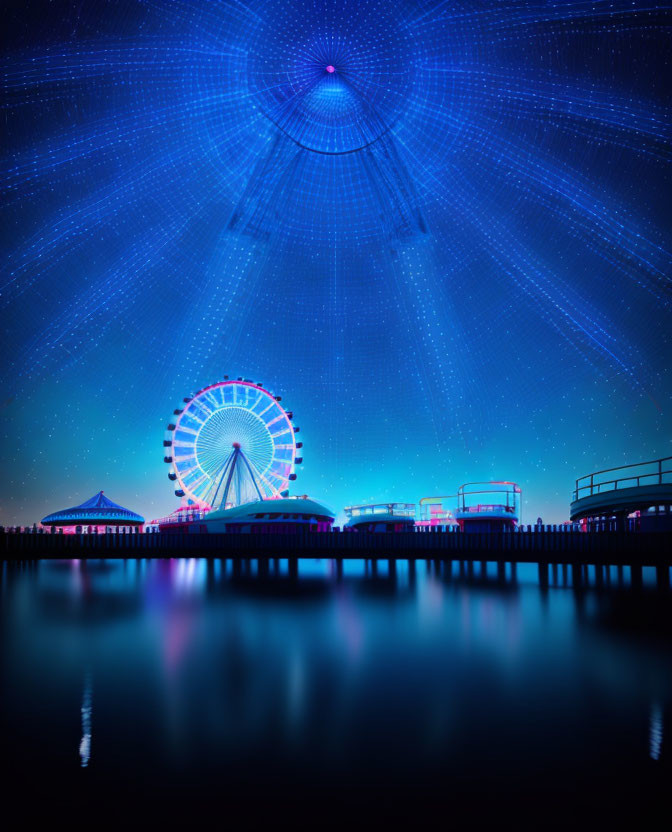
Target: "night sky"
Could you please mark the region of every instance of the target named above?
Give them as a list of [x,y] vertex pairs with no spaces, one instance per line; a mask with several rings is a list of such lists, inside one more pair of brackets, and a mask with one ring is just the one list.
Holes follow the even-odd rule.
[[181,397],[227,375],[260,381],[294,411],[305,447],[293,493],[307,493],[337,510],[354,501],[417,501],[425,495],[452,494],[462,482],[498,478],[522,485],[525,522],[566,520],[573,480],[592,470],[671,454],[670,285],[670,9],[641,2],[383,2],[376,0],[287,0],[280,2],[81,1],[4,3],[2,91],[2,481],[0,523],[24,525],[103,490],[112,499],[152,519],[179,505],[162,460],[164,429]]

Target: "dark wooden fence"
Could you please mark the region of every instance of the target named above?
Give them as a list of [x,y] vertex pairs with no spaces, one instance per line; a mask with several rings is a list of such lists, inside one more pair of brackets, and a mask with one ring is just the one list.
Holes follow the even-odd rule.
[[672,565],[672,533],[547,531],[534,530],[523,532],[491,533],[425,532],[392,533],[312,532],[273,535],[265,534],[77,534],[73,535],[0,532],[0,559],[135,557],[205,557],[360,558],[486,560],[501,560],[523,562],[607,563],[611,564]]

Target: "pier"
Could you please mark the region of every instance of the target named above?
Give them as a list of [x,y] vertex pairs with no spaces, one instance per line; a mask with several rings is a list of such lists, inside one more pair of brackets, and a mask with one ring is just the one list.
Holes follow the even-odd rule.
[[137,534],[78,534],[0,533],[0,557],[6,560],[45,558],[150,558],[195,557],[315,558],[458,559],[465,561],[499,560],[534,563],[619,564],[649,566],[672,565],[672,532],[599,531],[595,532],[549,530],[529,526],[529,531],[476,533],[427,529],[392,534],[342,531],[277,534],[171,534],[166,532]]
[[672,457],[667,457],[594,472],[577,479],[570,508],[570,517],[572,522],[582,521],[589,530],[597,530],[607,525],[618,530],[626,530],[630,516],[637,512],[639,526],[642,531],[654,528],[672,532]]

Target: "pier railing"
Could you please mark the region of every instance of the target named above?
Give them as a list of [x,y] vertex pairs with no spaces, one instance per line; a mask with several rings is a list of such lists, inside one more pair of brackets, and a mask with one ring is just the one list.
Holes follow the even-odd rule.
[[664,458],[594,472],[576,479],[573,501],[586,497],[623,488],[638,487],[642,485],[654,485],[672,482],[672,455]]

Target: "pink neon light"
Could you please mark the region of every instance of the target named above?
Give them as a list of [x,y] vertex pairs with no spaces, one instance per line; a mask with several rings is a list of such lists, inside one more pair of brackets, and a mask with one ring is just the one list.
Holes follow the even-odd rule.
[[326,66],[326,71],[330,73],[334,73],[335,72],[335,68],[333,65],[330,65]]

